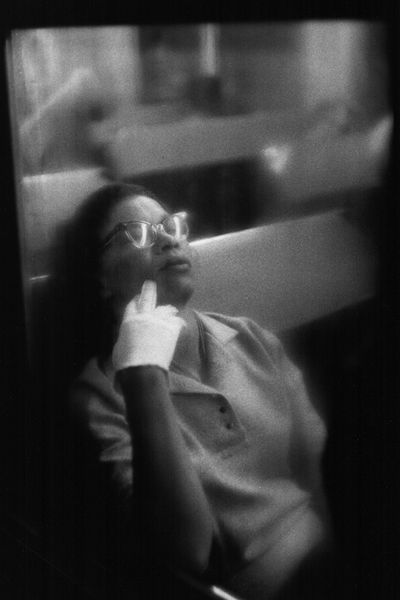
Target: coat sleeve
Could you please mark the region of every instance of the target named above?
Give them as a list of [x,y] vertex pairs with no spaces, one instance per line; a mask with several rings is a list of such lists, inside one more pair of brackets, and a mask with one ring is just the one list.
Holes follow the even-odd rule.
[[299,485],[309,492],[313,506],[324,522],[328,533],[327,541],[330,537],[332,527],[326,493],[324,487],[322,462],[327,436],[326,424],[311,400],[305,385],[303,375],[299,368],[293,363],[284,350],[282,344],[278,341],[279,359],[279,366],[291,416],[291,427],[289,457],[293,477]]
[[83,380],[78,380],[72,387],[70,398],[72,416],[82,438],[86,440],[87,455],[91,455],[89,460],[96,463],[97,470],[106,481],[107,486],[111,483],[110,487],[112,491],[113,501],[117,503],[119,510],[123,510],[126,516],[131,515],[131,508],[133,481],[133,451],[132,438],[126,418],[123,401],[119,399],[112,389],[100,389],[96,385]]
[[304,487],[319,493],[321,486],[321,464],[326,438],[326,428],[324,422],[309,398],[301,371],[293,364],[283,350],[280,363],[292,417],[291,444],[291,462],[294,476]]
[[305,489],[309,490],[319,504],[323,503],[322,480],[322,458],[327,436],[326,426],[324,421],[311,400],[305,384],[303,374],[288,356],[281,341],[271,332],[260,329],[257,333],[259,339],[263,336],[263,344],[275,367],[277,375],[280,379],[291,418],[290,445],[290,463],[294,479]]

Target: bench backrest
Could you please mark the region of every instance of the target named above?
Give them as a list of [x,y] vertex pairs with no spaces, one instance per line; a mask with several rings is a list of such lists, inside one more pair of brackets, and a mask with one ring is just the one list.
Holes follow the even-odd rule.
[[[375,262],[374,253],[361,231],[348,221],[340,209],[302,218],[284,221],[192,242],[196,272],[196,289],[192,302],[193,306],[200,309],[250,317],[272,330],[278,331],[288,329],[319,318],[373,296],[375,289]],[[21,226],[25,265],[25,279],[28,317],[34,310],[31,303],[38,294],[34,288],[44,289],[53,274],[52,256],[59,241],[56,233],[58,224],[70,218],[89,192],[100,186],[105,181],[100,170],[92,169],[25,178],[22,185]]]

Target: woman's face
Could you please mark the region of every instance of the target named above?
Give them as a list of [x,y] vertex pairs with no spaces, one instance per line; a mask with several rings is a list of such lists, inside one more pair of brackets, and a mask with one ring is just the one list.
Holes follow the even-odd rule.
[[[115,309],[122,310],[132,298],[140,292],[143,282],[147,279],[153,279],[157,284],[157,304],[171,304],[182,309],[192,295],[193,289],[191,257],[190,247],[186,239],[178,240],[160,230],[155,243],[151,248],[138,249],[130,242],[124,232],[117,233],[103,251],[100,263],[100,276],[104,297],[113,299]],[[161,223],[169,214],[158,202],[146,196],[131,196],[122,200],[113,208],[100,232],[100,236],[103,240],[119,223],[129,221],[146,221],[156,225]]]

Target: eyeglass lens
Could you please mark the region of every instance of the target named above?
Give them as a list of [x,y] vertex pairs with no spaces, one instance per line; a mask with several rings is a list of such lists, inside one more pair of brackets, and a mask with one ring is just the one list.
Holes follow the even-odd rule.
[[151,225],[144,223],[137,223],[133,222],[125,225],[129,240],[136,246],[140,248],[151,246],[155,241],[156,237],[156,233]]
[[166,218],[162,224],[164,231],[168,234],[174,237],[179,239],[184,237],[188,235],[188,226],[185,214],[176,214],[170,216]]
[[[134,222],[126,224],[126,229],[128,236],[135,246],[142,248],[149,247],[155,243],[157,235],[157,229],[153,225],[145,223]],[[175,214],[166,218],[161,225],[162,229],[169,235],[177,239],[184,239],[188,234],[188,226],[185,214]]]

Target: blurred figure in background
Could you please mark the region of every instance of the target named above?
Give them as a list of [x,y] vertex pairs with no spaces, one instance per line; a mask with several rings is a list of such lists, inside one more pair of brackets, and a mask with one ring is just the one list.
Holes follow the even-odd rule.
[[23,161],[23,168],[26,173],[48,172],[89,167],[103,165],[105,161],[104,151],[105,141],[100,136],[96,135],[96,128],[102,120],[109,116],[113,109],[112,103],[102,90],[100,83],[94,72],[85,68],[75,69],[67,81],[30,116],[23,122],[20,128],[20,136]]

